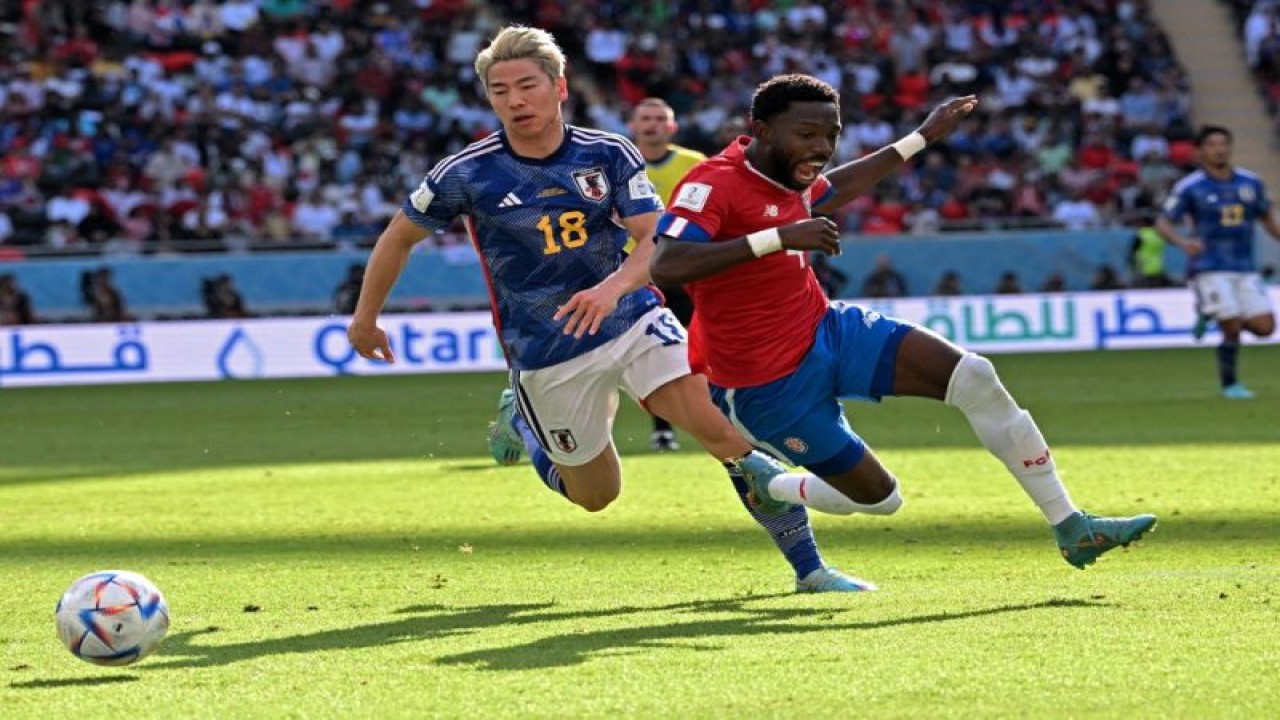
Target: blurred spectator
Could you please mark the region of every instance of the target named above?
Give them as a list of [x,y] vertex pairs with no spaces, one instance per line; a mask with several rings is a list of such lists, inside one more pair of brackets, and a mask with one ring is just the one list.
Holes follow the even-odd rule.
[[862,223],[859,229],[861,233],[874,235],[881,234],[901,234],[906,230],[909,207],[903,203],[895,187],[888,186],[878,189],[875,193],[875,199],[862,218]]
[[0,244],[8,243],[14,238],[15,228],[8,211],[0,208]]
[[122,228],[120,224],[107,212],[99,202],[89,203],[89,213],[77,224],[77,232],[79,236],[92,245],[103,246],[119,234]]
[[185,240],[219,240],[225,237],[230,226],[230,219],[223,206],[222,196],[204,191],[189,209],[182,214],[178,238]]
[[959,274],[953,270],[946,270],[940,277],[931,294],[938,296],[959,296],[964,294],[961,283]]
[[861,291],[862,297],[872,298],[906,297],[909,293],[905,277],[893,266],[891,258],[886,254],[877,255],[875,268],[864,280]]
[[912,203],[906,219],[909,234],[916,236],[930,236],[935,235],[941,230],[941,217],[937,209],[920,202]]
[[51,223],[63,222],[69,225],[78,226],[89,214],[92,208],[89,202],[82,193],[67,187],[61,189],[60,194],[50,197],[45,206],[45,213],[47,220]]
[[1098,267],[1090,286],[1090,290],[1117,290],[1126,288],[1127,285],[1117,272],[1115,268],[1108,264],[1103,264]]
[[354,312],[363,285],[365,266],[361,264],[351,264],[348,269],[347,275],[334,291],[333,300],[335,309],[339,314],[350,315]]
[[81,291],[83,300],[90,310],[90,317],[93,322],[115,322],[130,321],[134,318],[127,312],[123,295],[114,282],[112,270],[105,266],[94,270],[85,271],[81,277]]
[[14,275],[8,273],[0,275],[0,325],[18,325],[33,324],[35,320],[29,295],[18,283]]
[[335,227],[339,224],[340,218],[338,211],[333,205],[324,201],[318,191],[313,191],[306,199],[296,205],[293,212],[292,229],[297,236],[311,240],[327,240],[331,238]]
[[810,253],[810,265],[819,283],[827,297],[834,299],[840,297],[840,293],[848,281],[847,275],[842,271],[831,264],[826,254],[819,252]]
[[1040,289],[1041,292],[1048,293],[1059,293],[1067,290],[1064,276],[1059,272],[1052,272],[1045,280]]
[[349,249],[353,249],[375,240],[381,232],[383,226],[383,222],[361,221],[354,210],[348,210],[342,213],[342,217],[338,224],[332,229],[331,237],[338,246]]
[[1070,230],[1084,230],[1095,229],[1101,226],[1101,216],[1096,205],[1083,195],[1081,191],[1074,189],[1069,189],[1064,198],[1054,206],[1052,217]]
[[209,318],[244,318],[249,317],[241,295],[234,285],[231,275],[223,274],[212,278],[205,278],[202,282],[202,296]]
[[[742,126],[754,86],[771,73],[808,70],[843,90],[844,128],[838,158],[854,159],[910,131],[937,99],[949,94],[978,91],[984,102],[944,148],[904,167],[891,191],[911,212],[901,218],[868,215],[872,232],[920,231],[935,219],[940,229],[999,226],[1051,216],[1065,188],[1073,185],[1093,202],[1102,225],[1162,194],[1179,167],[1195,160],[1188,142],[1188,80],[1143,1],[1069,0],[1045,5],[1023,2],[760,2],[745,0],[679,4],[678,12],[609,0],[585,3],[513,2],[316,3],[305,0],[189,0],[182,2],[120,1],[71,4],[76,12],[35,11],[0,65],[0,198],[21,237],[73,245],[95,235],[77,227],[88,213],[75,199],[75,189],[101,188],[107,216],[125,226],[139,205],[150,219],[169,211],[180,234],[328,241],[340,218],[313,211],[311,194],[362,196],[363,177],[377,178],[385,198],[396,204],[427,168],[495,128],[471,69],[475,53],[500,22],[539,24],[555,32],[582,76],[571,78],[567,120],[608,130],[630,103],[649,95],[666,95],[689,120],[679,141],[702,152],[717,153]],[[1241,19],[1248,56],[1274,106],[1280,106],[1280,49],[1269,4]],[[1148,191],[1115,204],[1107,184],[1117,163],[1136,163],[1138,184]],[[225,212],[226,224],[191,215],[201,193],[238,186],[247,200],[210,197],[206,218]],[[362,202],[357,220],[376,222]],[[22,211],[6,199],[23,192]],[[1073,141],[1085,138],[1078,158]]]
[[1012,271],[1005,271],[999,278],[995,291],[996,294],[1021,294],[1023,291],[1020,281],[1016,273]]

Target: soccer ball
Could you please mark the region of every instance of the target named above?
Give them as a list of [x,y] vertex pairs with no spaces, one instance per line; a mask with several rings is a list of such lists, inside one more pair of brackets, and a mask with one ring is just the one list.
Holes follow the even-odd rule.
[[133,572],[112,570],[93,573],[76,580],[61,597],[55,611],[58,634],[64,645],[77,657],[91,663],[110,666],[128,665],[142,659],[158,647],[169,627],[169,614],[166,601],[157,587],[142,575]]

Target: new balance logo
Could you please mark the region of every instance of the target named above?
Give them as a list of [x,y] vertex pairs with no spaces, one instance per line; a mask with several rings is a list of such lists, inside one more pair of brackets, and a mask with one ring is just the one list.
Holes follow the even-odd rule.
[[498,203],[498,208],[507,208],[522,205],[522,202],[514,193],[510,192]]
[[766,204],[763,211],[764,216],[769,217],[778,217],[779,213],[779,209],[777,205],[773,204]]

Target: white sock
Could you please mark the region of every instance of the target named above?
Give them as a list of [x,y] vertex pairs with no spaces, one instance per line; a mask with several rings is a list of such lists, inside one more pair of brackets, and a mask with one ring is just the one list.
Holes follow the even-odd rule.
[[903,502],[896,485],[889,496],[880,502],[870,505],[855,502],[822,479],[810,473],[783,473],[770,480],[768,491],[773,498],[794,504],[802,505],[824,513],[840,515],[848,515],[856,513],[883,515],[893,514],[900,508]]
[[1056,473],[1056,468],[1045,439],[1028,412],[1020,408],[1000,381],[992,364],[984,357],[969,352],[958,363],[949,382],[945,402],[960,409],[985,447],[1005,464],[1051,525],[1056,525],[1078,511]]

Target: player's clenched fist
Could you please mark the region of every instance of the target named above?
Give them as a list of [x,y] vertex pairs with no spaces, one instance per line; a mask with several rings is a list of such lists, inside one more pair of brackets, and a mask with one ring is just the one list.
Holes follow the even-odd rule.
[[839,234],[836,224],[828,218],[812,218],[781,227],[778,231],[784,249],[793,250],[818,251],[831,255],[840,254]]

